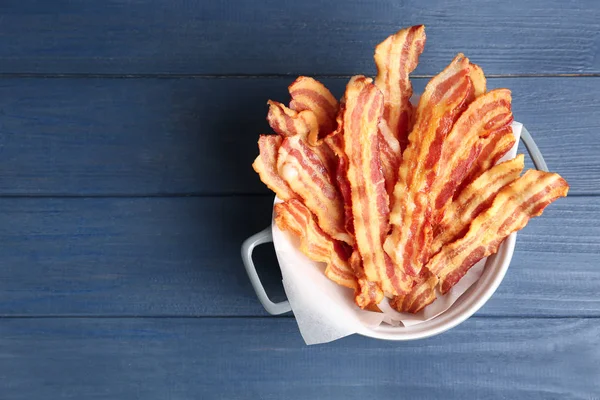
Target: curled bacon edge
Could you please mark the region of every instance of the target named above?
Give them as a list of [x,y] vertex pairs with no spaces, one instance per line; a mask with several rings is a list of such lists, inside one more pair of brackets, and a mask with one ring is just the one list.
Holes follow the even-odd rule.
[[357,282],[349,262],[349,254],[348,247],[342,242],[334,240],[319,227],[315,217],[307,207],[300,201],[296,199],[291,199],[285,202],[274,204],[276,226],[283,231],[289,231],[300,239],[300,250],[313,261],[326,263],[325,275],[336,283],[358,291]]

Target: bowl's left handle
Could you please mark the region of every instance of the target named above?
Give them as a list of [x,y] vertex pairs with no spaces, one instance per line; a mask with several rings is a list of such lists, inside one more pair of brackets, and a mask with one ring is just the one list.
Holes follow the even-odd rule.
[[243,262],[246,270],[257,296],[267,312],[273,315],[282,314],[291,311],[291,307],[289,301],[285,301],[277,303],[272,302],[266,293],[258,275],[252,258],[252,254],[255,247],[261,244],[268,243],[273,241],[271,227],[269,227],[245,240],[242,246],[241,253]]

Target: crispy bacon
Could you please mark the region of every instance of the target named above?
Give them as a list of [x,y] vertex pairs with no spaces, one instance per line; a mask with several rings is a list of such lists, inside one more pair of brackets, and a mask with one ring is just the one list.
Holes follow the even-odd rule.
[[[324,231],[335,239],[343,241],[349,244],[353,244],[353,237],[346,232],[344,225],[344,204],[335,182],[337,165],[338,161],[329,147],[323,143],[311,147],[307,138],[321,130],[317,117],[312,111],[308,109],[297,111],[286,107],[280,103],[269,101],[269,111],[268,120],[272,128],[284,138],[279,148],[276,165],[278,174],[291,190],[297,194],[317,217]],[[306,99],[306,88],[296,88],[295,96],[300,99]],[[305,103],[297,103],[297,107]]]
[[417,313],[436,299],[436,287],[439,281],[437,277],[426,268],[422,268],[418,278],[409,294],[397,296],[390,300],[390,305],[397,311],[402,312]]
[[496,89],[478,97],[457,120],[444,142],[440,159],[440,170],[429,192],[430,198],[433,202],[434,221],[438,221],[442,216],[446,207],[452,199],[455,190],[465,177],[481,151],[484,142],[491,133],[501,129],[505,129],[513,120],[511,109],[511,98],[510,91],[506,89]]
[[336,99],[326,87],[318,81],[310,77],[300,76],[290,85],[288,89],[292,99],[290,103],[290,108],[301,113],[306,110],[311,111],[316,118],[318,129],[310,132],[308,140],[311,145],[318,145],[323,138],[335,130],[336,124],[336,117],[338,110],[338,103]]
[[430,213],[431,209],[427,193],[437,174],[444,139],[455,121],[473,97],[473,91],[470,76],[469,60],[460,53],[446,69],[430,81],[420,99],[416,114],[415,124],[409,136],[409,144],[404,153],[399,172],[399,179],[394,190],[394,202],[390,216],[392,231],[385,241],[384,248],[395,264],[395,271],[400,274],[418,275],[422,265],[428,257],[428,250],[432,238]]
[[383,291],[395,294],[404,293],[409,289],[410,280],[404,275],[395,274],[382,248],[382,244],[388,229],[389,206],[379,156],[379,146],[378,125],[383,109],[383,95],[372,83],[372,79],[361,76],[354,76],[348,84],[345,95],[345,108],[343,122],[343,135],[345,151],[349,161],[347,177],[351,187],[352,209],[357,247],[362,258],[365,274],[368,280],[380,284]]
[[393,194],[395,185],[397,181],[399,166],[402,159],[400,145],[397,139],[393,135],[384,120],[379,125],[380,157],[385,184],[386,191],[390,200],[391,205],[393,202]]
[[390,36],[376,47],[374,57],[378,71],[374,84],[382,91],[384,98],[384,109],[383,118],[380,122],[380,157],[388,196],[392,199],[394,189],[397,179],[403,149],[407,146],[412,111],[413,107],[410,102],[413,91],[409,75],[417,66],[419,57],[423,51],[426,39],[425,30],[423,25],[403,29]]
[[352,244],[354,239],[346,232],[344,225],[344,204],[340,193],[332,178],[335,174],[330,161],[324,158],[321,149],[310,146],[304,137],[297,135],[284,138],[280,148],[277,160],[277,171],[282,178],[295,193],[302,199],[309,210],[315,214],[322,230],[335,239]]
[[314,261],[326,263],[325,275],[341,285],[354,289],[354,302],[362,309],[381,312],[377,305],[387,296],[392,307],[401,312],[417,313],[435,300],[439,292],[445,294],[479,260],[495,252],[506,237],[523,226],[555,199],[566,195],[569,186],[559,175],[529,170],[522,178],[523,156],[491,168],[516,143],[511,127],[512,117],[510,92],[505,88],[487,92],[486,79],[481,68],[460,54],[439,74],[430,80],[416,108],[411,105],[412,86],[408,76],[416,67],[426,40],[424,26],[414,26],[399,31],[378,45],[374,57],[378,72],[375,80],[361,76],[352,77],[340,104],[323,84],[309,77],[300,76],[288,88],[291,98],[289,106],[270,100],[267,121],[278,135],[262,135],[259,139],[259,155],[252,165],[260,177],[284,202],[275,205],[275,224],[299,237],[300,250]]
[[416,68],[420,56],[423,51],[426,40],[425,29],[422,24],[401,30],[387,38],[376,47],[374,57],[378,72],[375,83],[384,95],[384,109],[383,118],[391,133],[398,140],[402,151],[408,143],[409,124],[412,107],[409,100],[413,93],[412,86],[408,75]]
[[315,114],[311,110],[306,110],[298,112],[287,107],[281,103],[270,100],[268,102],[269,108],[267,120],[272,129],[277,133],[285,137],[299,135],[308,137],[316,135],[319,130],[318,121]]
[[[315,137],[324,129],[314,112],[310,110],[302,110],[298,112],[287,107],[280,103],[269,100],[269,111],[267,119],[274,131],[280,135],[286,137],[297,136],[301,137],[303,141],[311,145],[311,149],[318,154],[318,155],[328,167],[328,171],[334,173],[337,164],[337,160],[330,148],[321,141],[311,144],[310,137]],[[334,174],[330,178],[335,179]],[[327,124],[328,122],[322,122]]]
[[510,125],[491,133],[488,138],[481,142],[482,148],[476,160],[472,165],[467,175],[462,182],[457,188],[454,193],[454,198],[457,198],[467,185],[493,166],[512,148],[516,141]]
[[353,289],[358,290],[358,285],[352,269],[349,263],[349,253],[344,243],[335,240],[322,231],[317,222],[314,216],[306,206],[300,201],[296,199],[292,199],[283,203],[279,203],[274,206],[275,212],[275,221],[278,227],[282,230],[291,232],[300,239],[300,250],[308,257],[314,261],[326,263],[325,275],[333,281],[343,286]]
[[343,126],[343,122],[344,104],[342,104],[337,117],[337,126],[335,131],[324,138],[324,142],[333,152],[337,157],[336,178],[336,182],[344,203],[344,225],[347,231],[350,235],[354,235],[354,225],[352,213],[352,203],[350,182],[348,180],[348,169],[349,161],[344,149]]
[[280,176],[277,171],[277,154],[283,140],[282,136],[274,135],[260,135],[258,143],[259,149],[259,155],[252,165],[253,169],[258,173],[261,180],[270,189],[282,200],[287,200],[296,197],[296,195],[284,180]]
[[486,79],[482,69],[476,64],[470,63],[470,71],[469,75],[471,79],[473,86],[474,91],[474,95],[476,98],[481,96],[486,93]]
[[497,194],[502,188],[518,178],[524,166],[524,157],[521,153],[516,158],[497,165],[485,172],[477,179],[469,184],[462,192],[460,196],[449,205],[441,221],[434,229],[434,239],[431,246],[432,254],[436,254],[444,245],[453,241],[464,235],[468,229],[470,224],[481,212],[489,207]]
[[467,233],[461,238],[443,247],[428,263],[426,267],[440,279],[440,293],[446,293],[477,261],[496,252],[499,246],[508,235],[523,228],[530,218],[541,215],[545,207],[558,198],[566,196],[569,187],[565,180],[557,174],[534,170],[529,170],[524,175],[500,190],[489,208],[480,214],[473,220]]
[[354,251],[351,256],[349,261],[352,268],[357,279],[358,284],[358,288],[355,292],[355,302],[360,308],[379,312],[381,312],[377,305],[382,301],[384,296],[383,292],[377,283],[369,281],[366,277],[363,266],[361,257],[358,251]]

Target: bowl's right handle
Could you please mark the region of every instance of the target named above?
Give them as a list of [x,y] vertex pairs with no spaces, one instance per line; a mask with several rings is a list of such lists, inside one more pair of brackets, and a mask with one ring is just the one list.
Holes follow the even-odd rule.
[[282,314],[291,311],[291,307],[289,301],[285,301],[276,303],[270,300],[261,282],[252,258],[252,254],[255,247],[261,244],[273,242],[271,227],[269,227],[245,240],[241,249],[241,253],[243,262],[253,287],[259,300],[269,314],[274,315]]
[[536,168],[536,169],[547,172],[549,171],[546,163],[539,149],[536,144],[531,135],[523,125],[521,133],[521,138]]

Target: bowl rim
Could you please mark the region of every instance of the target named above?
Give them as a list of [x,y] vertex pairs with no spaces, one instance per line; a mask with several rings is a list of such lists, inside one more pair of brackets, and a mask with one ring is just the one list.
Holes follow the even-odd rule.
[[386,324],[382,324],[374,328],[364,327],[363,331],[357,333],[363,336],[386,340],[397,340],[404,341],[422,339],[440,334],[459,325],[483,307],[496,291],[503,280],[510,264],[514,251],[517,233],[515,231],[503,241],[497,253],[488,257],[481,277],[464,293],[457,300],[448,310],[427,321],[407,327],[394,327]]
[[[364,326],[362,330],[355,333],[363,336],[377,339],[395,341],[405,341],[422,339],[440,334],[462,323],[480,309],[491,297],[497,289],[505,276],[513,256],[516,240],[517,232],[512,232],[502,243],[496,253],[487,258],[483,273],[477,281],[451,305],[449,309],[429,320],[421,323],[409,326],[393,326],[383,323],[374,328]],[[276,238],[274,231],[277,226],[272,218],[271,231]],[[278,240],[273,240],[276,254],[278,253]],[[280,201],[275,195],[273,206]]]

